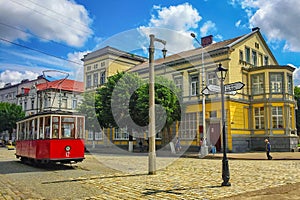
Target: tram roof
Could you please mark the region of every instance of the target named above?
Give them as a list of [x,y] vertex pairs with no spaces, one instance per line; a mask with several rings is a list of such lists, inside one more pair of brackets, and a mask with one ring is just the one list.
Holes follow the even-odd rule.
[[79,92],[84,92],[84,83],[82,82],[77,81],[68,79],[59,79],[61,80],[51,81],[53,82],[42,83],[37,85],[37,90],[40,91],[48,89],[59,89],[68,91]]
[[32,118],[39,116],[46,115],[70,115],[83,116],[85,115],[77,112],[70,112],[58,110],[54,110],[56,111],[48,111],[40,112],[36,114],[27,116],[24,118],[18,121],[19,122]]

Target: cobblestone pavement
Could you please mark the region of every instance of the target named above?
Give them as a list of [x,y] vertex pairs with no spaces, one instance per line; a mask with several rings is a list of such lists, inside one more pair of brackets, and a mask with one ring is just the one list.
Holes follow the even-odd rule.
[[[79,176],[66,179],[65,177],[57,177],[57,180],[51,181],[44,180],[43,187],[47,187],[64,182],[70,182],[87,189],[90,188],[99,192],[95,193],[85,192],[85,198],[77,198],[80,199],[220,199],[237,195],[249,194],[251,192],[268,189],[278,186],[284,187],[290,184],[300,184],[300,160],[249,160],[229,159],[229,164],[232,186],[228,187],[221,187],[222,160],[218,159],[208,159],[186,158],[175,159],[168,157],[157,157],[157,163],[158,169],[156,175],[148,175],[147,170],[148,156],[138,156],[99,154],[93,155],[87,155],[87,160],[79,164],[77,170],[93,171],[94,164],[92,167],[87,163],[101,161],[97,166],[105,166],[121,170],[119,171],[113,169],[105,173],[83,174]],[[7,179],[6,174],[0,174],[0,184],[1,192],[0,199],[52,199],[46,197],[41,193],[37,191],[26,191],[26,185],[22,188],[14,188],[15,183]],[[76,199],[76,196],[70,196],[69,199]],[[58,196],[53,195],[53,199],[59,199]],[[242,196],[237,196],[236,199],[243,199]],[[300,196],[296,195],[295,199]]]

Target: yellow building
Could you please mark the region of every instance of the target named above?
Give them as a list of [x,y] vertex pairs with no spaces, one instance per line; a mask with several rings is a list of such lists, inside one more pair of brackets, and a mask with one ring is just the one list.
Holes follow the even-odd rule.
[[[163,76],[173,81],[182,91],[184,112],[181,121],[176,123],[172,128],[173,140],[177,135],[181,140],[181,144],[191,149],[198,150],[201,138],[205,135],[208,146],[215,146],[218,151],[222,151],[221,116],[221,96],[218,91],[204,96],[202,92],[206,87],[213,88],[219,88],[220,82],[215,72],[219,64],[228,69],[227,75],[224,81],[225,85],[242,81],[245,85],[241,90],[237,90],[235,96],[231,93],[225,95],[225,116],[228,150],[234,152],[241,152],[265,149],[264,139],[268,138],[271,142],[273,151],[289,151],[297,145],[298,139],[296,132],[295,111],[296,105],[293,92],[293,67],[279,65],[266,43],[260,32],[259,28],[254,28],[250,33],[235,38],[215,43],[202,44],[203,47],[168,56],[164,59],[155,59],[155,76]],[[134,55],[109,47],[99,50],[86,55],[83,59],[84,63],[84,79],[86,91],[94,91],[98,86],[103,84],[108,76],[112,75],[119,71],[129,70],[131,72],[137,73],[143,78],[147,79],[149,74],[149,64],[145,58]],[[107,129],[103,130],[99,128],[97,133],[88,132],[88,140],[92,140],[100,145],[108,145],[112,144],[124,147],[128,147],[129,136],[126,129]],[[166,133],[162,132],[157,135],[157,147],[167,146],[170,140],[165,138]],[[205,116],[203,120],[203,100],[205,96]],[[212,37],[206,37],[206,41],[212,41]],[[205,125],[205,134],[203,134],[203,121]],[[134,141],[134,145],[138,145],[138,141]]]
[[144,62],[147,60],[146,58],[122,51],[112,47],[108,46],[90,53],[86,54],[82,60],[84,63],[84,75],[85,91],[93,91],[99,86],[105,83],[107,79],[107,77],[111,76],[115,74],[119,71],[120,72],[128,70],[134,66]]
[[[163,76],[173,80],[178,87],[182,88],[183,94],[183,102],[186,109],[179,124],[173,128],[173,136],[178,135],[181,139],[181,143],[195,149],[200,145],[200,140],[203,136],[202,101],[203,96],[202,92],[205,87],[212,84],[216,89],[220,83],[216,75],[215,70],[219,64],[228,69],[228,72],[223,84],[241,82],[246,85],[234,95],[230,94],[225,96],[225,120],[228,146],[228,150],[234,152],[240,152],[265,149],[264,139],[267,138],[271,141],[273,151],[289,151],[296,146],[298,139],[296,134],[295,113],[296,104],[293,93],[293,72],[295,68],[288,66],[284,66],[278,65],[276,59],[270,50],[260,32],[259,28],[254,28],[250,33],[231,39],[215,43],[207,44],[201,48],[191,50],[168,56],[164,59],[157,59],[155,62],[155,76]],[[205,118],[206,136],[208,145],[216,146],[217,151],[222,151],[221,116],[221,95],[217,93],[206,95],[205,104]],[[142,77],[147,78],[149,73],[148,67],[149,63],[147,62],[136,66],[129,71],[139,73]]]

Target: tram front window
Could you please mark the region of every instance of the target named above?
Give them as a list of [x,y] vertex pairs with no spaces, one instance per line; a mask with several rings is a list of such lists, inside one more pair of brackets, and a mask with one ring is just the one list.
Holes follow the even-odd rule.
[[75,127],[74,118],[72,117],[62,117],[62,123],[61,128],[62,128],[61,132],[62,134],[62,138],[75,138]]

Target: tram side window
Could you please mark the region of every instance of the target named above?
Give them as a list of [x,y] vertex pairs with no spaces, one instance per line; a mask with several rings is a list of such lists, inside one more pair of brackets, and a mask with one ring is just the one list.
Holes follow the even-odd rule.
[[61,130],[62,138],[75,138],[75,128],[74,117],[62,117]]
[[55,116],[54,116],[52,120],[52,131],[53,129],[52,134],[52,138],[58,138],[59,132],[59,123],[60,119],[59,118],[61,117]]
[[37,122],[37,118],[35,118],[34,121],[34,126],[33,139],[37,139],[37,129],[38,131]]
[[48,116],[49,117],[45,117],[45,132],[44,130],[45,134],[45,139],[49,139],[50,137],[50,117]]
[[78,117],[77,120],[77,138],[83,138],[84,133],[83,129],[84,131],[84,126],[83,128],[84,122],[84,118],[82,117]]
[[24,123],[20,123],[19,126],[19,137],[18,135],[19,138],[17,139],[22,140],[24,140],[25,128],[25,123],[23,122]]
[[40,118],[39,129],[39,137],[40,139],[44,139],[44,131],[43,127],[44,121],[43,123],[44,119],[43,117]]

